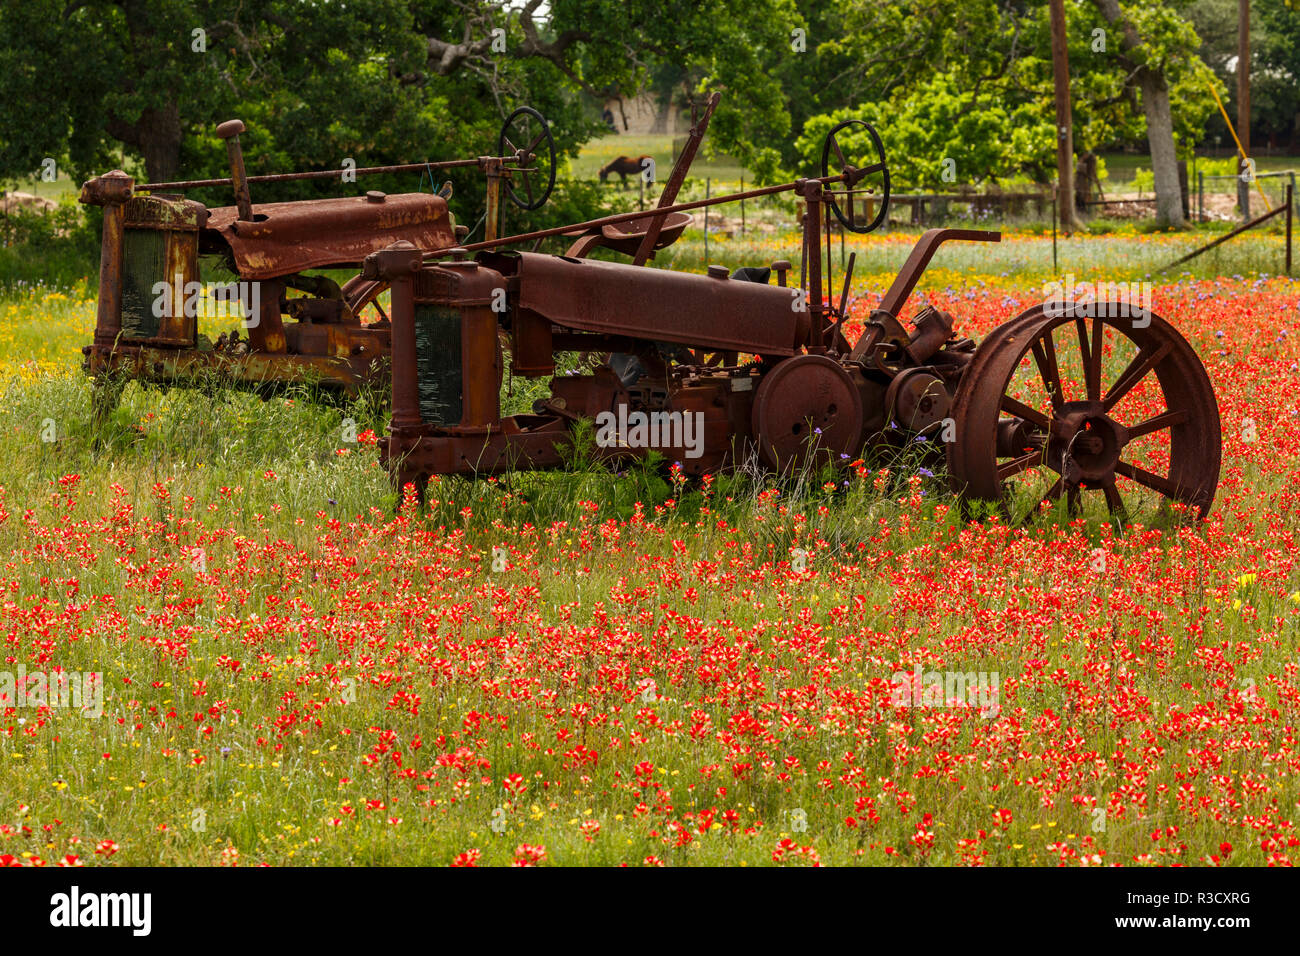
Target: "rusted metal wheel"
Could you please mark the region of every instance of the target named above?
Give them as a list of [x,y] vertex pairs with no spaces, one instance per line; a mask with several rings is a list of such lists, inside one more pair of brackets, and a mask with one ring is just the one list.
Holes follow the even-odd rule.
[[811,458],[835,460],[841,455],[856,455],[862,439],[863,411],[861,397],[848,374],[837,362],[820,355],[798,355],[780,362],[763,377],[755,393],[751,416],[752,429],[762,462],[779,471],[798,467]]
[[990,502],[1007,517],[1020,518],[1064,499],[1070,516],[1085,514],[1091,502],[1121,522],[1150,509],[1180,502],[1199,518],[1208,513],[1218,484],[1221,448],[1220,418],[1212,386],[1195,349],[1159,315],[1087,317],[1053,313],[1040,306],[999,327],[980,345],[957,390],[947,457],[952,488],[971,502]]

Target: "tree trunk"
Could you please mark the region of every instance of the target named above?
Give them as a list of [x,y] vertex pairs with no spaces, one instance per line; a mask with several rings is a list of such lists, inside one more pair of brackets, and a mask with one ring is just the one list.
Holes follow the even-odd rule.
[[143,111],[137,124],[138,136],[137,144],[143,155],[147,175],[152,182],[162,182],[174,180],[179,173],[182,132],[178,104],[172,103],[160,109],[149,108]]
[[1178,163],[1173,136],[1172,119],[1168,88],[1162,74],[1143,68],[1137,78],[1141,92],[1147,127],[1156,198],[1157,225],[1163,228],[1180,228],[1185,225],[1178,171]]
[[1073,175],[1075,159],[1074,155],[1065,8],[1063,0],[1050,0],[1051,43],[1054,77],[1054,92],[1057,128],[1058,178],[1058,199],[1061,228],[1068,234],[1074,229],[1076,221],[1075,186]]
[[[1120,62],[1133,71],[1142,97],[1151,158],[1157,207],[1157,224],[1162,227],[1182,228],[1187,220],[1183,217],[1178,175],[1178,165],[1174,141],[1168,87],[1162,71],[1154,70],[1139,62],[1135,63],[1125,55]],[[1109,22],[1120,29],[1124,52],[1130,52],[1140,48],[1142,41],[1135,28],[1123,15],[1118,0],[1093,0]]]

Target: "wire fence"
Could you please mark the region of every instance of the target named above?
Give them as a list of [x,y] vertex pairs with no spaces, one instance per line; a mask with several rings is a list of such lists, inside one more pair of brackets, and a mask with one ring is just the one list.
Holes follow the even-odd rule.
[[[1256,173],[1251,179],[1247,180],[1236,174],[1211,174],[1197,173],[1197,221],[1206,222],[1213,210],[1213,203],[1206,198],[1226,194],[1234,195],[1237,199],[1235,214],[1244,218],[1276,208],[1284,203],[1288,185],[1295,203],[1296,191],[1296,169]],[[1229,188],[1216,189],[1216,183]]]

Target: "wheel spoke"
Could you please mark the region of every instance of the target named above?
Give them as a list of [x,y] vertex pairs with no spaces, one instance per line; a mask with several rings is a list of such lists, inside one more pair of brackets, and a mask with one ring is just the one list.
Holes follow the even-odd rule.
[[1064,476],[1058,476],[1056,480],[1044,495],[1040,504],[1054,505],[1055,502],[1059,500],[1064,490]]
[[1040,339],[1035,341],[1032,346],[1034,357],[1043,383],[1054,408],[1064,401],[1058,364],[1051,331],[1049,328]]
[[1001,398],[1000,406],[1001,410],[1007,411],[1044,429],[1049,429],[1050,425],[1049,419],[1044,414],[1021,402],[1005,394]]
[[518,149],[508,136],[503,135],[503,140],[508,148],[511,155],[518,155]]
[[1121,374],[1104,398],[1102,403],[1103,411],[1108,412],[1134,387],[1168,354],[1172,347],[1172,343],[1167,341],[1156,350],[1142,350]]
[[1185,409],[1175,411],[1168,411],[1138,424],[1128,429],[1130,441],[1150,433],[1174,426],[1185,422],[1189,417]]
[[837,138],[831,138],[831,145],[839,161],[841,170],[842,170],[849,165],[838,143]]
[[1042,463],[1043,449],[1038,449],[1034,451],[999,466],[997,472],[998,480],[1003,481]]
[[1116,463],[1115,469],[1117,473],[1164,495],[1169,498],[1177,499],[1181,498],[1181,489],[1168,479],[1121,460]]
[[545,138],[547,134],[545,128],[529,145],[526,150],[527,153],[532,154],[534,150]]
[[1093,319],[1093,328],[1092,339],[1086,375],[1087,396],[1090,401],[1096,401],[1100,400],[1102,354],[1103,350],[1103,335],[1104,325],[1102,317],[1098,316]]
[[1091,355],[1086,327],[1082,318],[1075,318],[1075,325],[1083,365],[1085,381],[1085,387],[1087,384],[1087,375],[1088,371],[1091,367]]
[[1105,498],[1110,511],[1122,522],[1127,519],[1127,514],[1123,499],[1112,477],[1103,487]]
[[523,176],[524,184],[530,206],[533,202],[534,198],[531,179],[531,175],[529,173],[525,172]]

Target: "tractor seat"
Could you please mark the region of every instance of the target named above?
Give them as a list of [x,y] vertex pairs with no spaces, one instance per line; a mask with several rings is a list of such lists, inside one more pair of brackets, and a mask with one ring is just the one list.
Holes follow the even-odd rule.
[[[563,234],[577,239],[564,254],[572,258],[584,258],[595,247],[609,248],[629,256],[635,256],[655,217],[648,215],[631,220]],[[692,221],[692,215],[684,212],[674,212],[663,217],[663,224],[653,249],[658,250],[674,243]]]
[[731,275],[730,279],[744,281],[755,282],[763,284],[770,284],[770,280],[772,269],[769,267],[738,267]]

